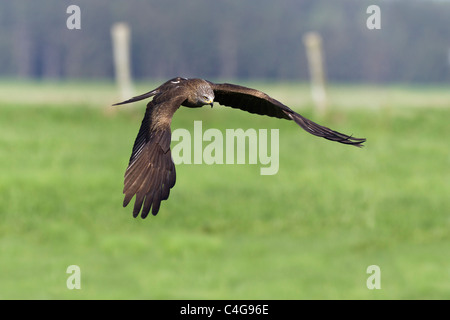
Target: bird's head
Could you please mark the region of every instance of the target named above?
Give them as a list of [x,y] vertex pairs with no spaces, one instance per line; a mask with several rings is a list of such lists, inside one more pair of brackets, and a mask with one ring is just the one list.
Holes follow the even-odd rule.
[[209,104],[212,108],[214,100],[215,97],[214,92],[209,84],[200,85],[197,91],[197,103],[200,105],[204,105]]

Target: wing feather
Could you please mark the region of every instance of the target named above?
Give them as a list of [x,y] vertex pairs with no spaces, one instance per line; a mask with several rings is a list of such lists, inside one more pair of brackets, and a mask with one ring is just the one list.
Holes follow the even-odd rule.
[[243,86],[225,83],[223,84],[218,84],[210,83],[213,89],[215,96],[214,100],[222,105],[240,109],[252,113],[279,118],[289,119],[290,118],[281,111],[284,109],[291,111],[288,107],[264,93],[258,90],[249,88]]
[[159,103],[152,101],[148,104],[141,126],[135,141],[127,169],[124,176],[124,195],[123,207],[127,206],[134,196],[135,202],[133,209],[133,216],[136,217],[141,213],[141,217],[146,218],[151,209],[152,214],[156,215],[159,210],[161,201],[167,199],[171,188],[175,185],[176,177],[175,166],[172,160],[170,145],[171,138],[170,121],[173,114],[179,106],[182,100],[181,97]]
[[309,133],[336,142],[362,147],[362,143],[366,142],[366,139],[357,138],[341,133],[320,125],[302,116],[277,100],[258,90],[228,83],[220,84],[210,83],[215,95],[215,101],[222,105],[243,110],[251,113],[285,119],[292,120]]

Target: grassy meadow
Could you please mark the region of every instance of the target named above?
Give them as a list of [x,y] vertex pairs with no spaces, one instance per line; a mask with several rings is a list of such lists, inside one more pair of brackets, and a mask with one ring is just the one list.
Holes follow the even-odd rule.
[[[0,299],[450,299],[450,161],[449,146],[450,92],[446,87],[333,85],[329,87],[330,112],[322,117],[314,113],[307,84],[251,82],[243,84],[261,89],[312,120],[341,132],[367,138],[366,146],[361,149],[332,142],[309,135],[292,122],[253,115],[217,105],[194,110],[182,108],[176,114],[171,127],[192,130],[194,121],[203,120],[203,129],[264,128],[279,129],[279,172],[271,176],[260,176],[260,165],[177,165],[177,182],[167,201],[163,201],[158,215],[144,220],[132,218],[132,206],[122,207],[123,176],[145,107],[144,102],[118,108],[108,107],[119,100],[115,86],[109,83],[42,83],[1,80],[0,109]],[[69,290],[66,285],[69,265],[79,265],[81,272],[81,289]],[[369,290],[366,285],[369,265],[380,266],[381,289]],[[136,94],[155,88],[159,83],[139,83]]]

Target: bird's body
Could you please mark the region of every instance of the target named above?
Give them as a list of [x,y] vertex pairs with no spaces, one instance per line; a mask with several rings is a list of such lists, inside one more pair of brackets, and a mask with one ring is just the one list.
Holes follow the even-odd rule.
[[134,218],[141,212],[141,217],[145,218],[151,210],[154,216],[158,213],[161,201],[167,199],[171,189],[175,183],[175,167],[172,160],[170,148],[171,136],[171,121],[174,114],[180,106],[196,108],[209,104],[212,108],[214,101],[226,106],[243,110],[252,113],[290,120],[293,120],[306,131],[314,135],[345,144],[355,145],[360,147],[365,140],[343,134],[317,124],[305,118],[261,91],[233,84],[217,84],[201,79],[189,79],[178,77],[166,82],[152,91],[117,104],[118,105],[135,102],[151,97],[154,97],[148,104],[139,132],[134,144],[128,167],[125,173],[124,186],[124,208],[135,195],[136,197],[133,213]]

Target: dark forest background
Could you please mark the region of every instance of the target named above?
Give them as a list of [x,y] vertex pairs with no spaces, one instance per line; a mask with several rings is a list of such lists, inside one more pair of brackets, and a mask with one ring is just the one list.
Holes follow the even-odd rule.
[[[136,79],[165,78],[177,75],[216,78],[308,79],[308,68],[302,37],[307,31],[318,31],[323,38],[328,79],[332,81],[361,82],[450,82],[450,2],[427,0],[368,1],[360,0],[268,0],[248,1],[201,0],[181,1],[174,0],[154,1],[132,0],[74,0],[70,1],[52,0],[0,0],[0,77],[11,77],[47,79],[81,78],[106,79],[114,76],[110,30],[112,23],[126,21],[132,29],[132,74]],[[366,26],[367,6],[375,4],[381,7],[381,30],[369,30]],[[67,8],[71,3],[81,8],[81,30],[70,30],[66,28]]]

